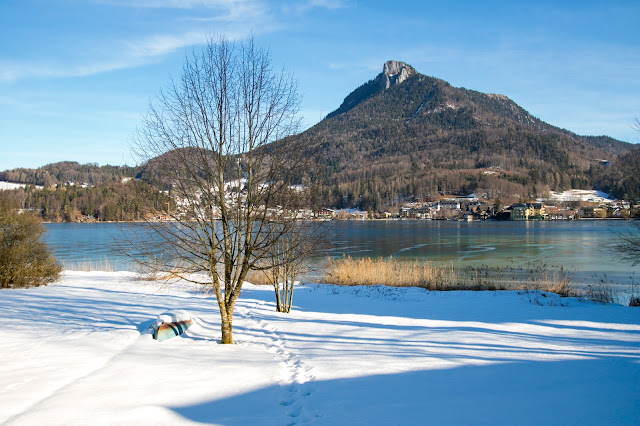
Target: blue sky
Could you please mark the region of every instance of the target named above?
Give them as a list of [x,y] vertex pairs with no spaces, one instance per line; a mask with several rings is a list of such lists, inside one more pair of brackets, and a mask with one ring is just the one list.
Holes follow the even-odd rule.
[[321,0],[277,1],[225,0],[0,0],[0,170],[18,167],[36,167],[63,160],[109,164],[134,164],[129,142],[149,102],[173,76],[179,76],[185,54],[200,47],[211,34],[239,40],[253,34],[257,45],[270,49],[275,68],[284,67],[295,75],[302,100],[301,112],[308,127],[339,106],[349,92],[380,73],[386,59],[406,61],[422,73],[444,79],[455,86],[506,95],[534,115],[551,124],[588,136],[604,134],[629,142],[640,143],[640,134],[631,127],[640,111],[640,32],[637,28],[640,2],[592,1],[500,1],[468,2]]

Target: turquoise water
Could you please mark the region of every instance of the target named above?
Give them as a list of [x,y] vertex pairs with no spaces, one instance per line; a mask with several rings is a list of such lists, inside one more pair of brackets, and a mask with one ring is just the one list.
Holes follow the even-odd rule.
[[618,270],[622,269],[631,270],[624,262],[618,262],[614,248],[617,238],[616,232],[630,231],[629,222],[615,221],[599,221],[497,222],[493,221],[475,222],[435,221],[387,221],[383,222],[359,222],[341,223],[335,228],[338,234],[334,254],[343,252],[355,256],[392,257],[402,259],[428,259],[435,262],[450,262],[463,265],[505,266],[509,264],[523,265],[531,262],[570,266],[585,271]]
[[[617,240],[617,233],[630,231],[632,227],[625,221],[581,221],[518,222],[497,222],[493,221],[473,222],[438,221],[365,221],[331,222],[333,243],[331,248],[316,253],[319,264],[327,257],[340,257],[344,255],[355,257],[392,257],[400,259],[428,260],[438,264],[452,264],[456,266],[527,268],[542,266],[553,267],[557,266],[576,271],[576,279],[580,281],[596,281],[604,278],[611,282],[626,283],[635,278],[635,274],[638,269],[619,259],[614,247]],[[131,261],[114,250],[118,242],[124,238],[119,224],[103,223],[88,224],[46,224],[48,232],[44,237],[59,261],[72,265],[87,262],[96,263],[106,260],[118,270],[132,268]]]
[[128,270],[131,266],[131,261],[117,251],[118,242],[124,238],[118,224],[108,223],[89,223],[85,224],[65,223],[55,224],[45,224],[48,232],[44,235],[44,239],[51,249],[59,262],[71,266],[83,263],[91,263],[108,262],[117,270]]

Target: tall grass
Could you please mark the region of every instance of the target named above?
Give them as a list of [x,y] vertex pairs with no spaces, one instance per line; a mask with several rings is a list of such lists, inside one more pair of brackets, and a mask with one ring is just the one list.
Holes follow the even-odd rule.
[[562,267],[558,269],[549,269],[544,265],[531,271],[527,280],[520,285],[520,289],[545,291],[558,294],[565,297],[579,296],[572,283],[574,272],[566,270]]
[[259,270],[249,270],[245,278],[245,281],[250,283],[254,285],[272,285],[267,274],[267,271]]
[[[544,265],[530,271],[523,281],[517,278],[512,269],[488,268],[464,268],[457,271],[452,265],[444,266],[434,265],[430,262],[410,261],[401,261],[391,258],[368,258],[354,259],[350,257],[346,257],[339,259],[328,259],[325,280],[327,284],[348,285],[381,285],[401,287],[420,287],[429,290],[445,291],[454,290],[496,290],[515,289],[538,290],[556,293],[565,296],[577,296],[572,283],[573,273],[562,268],[556,269],[550,269]],[[512,276],[505,279],[510,271]]]
[[[105,258],[97,260],[69,261],[62,261],[63,270],[83,272],[116,272],[123,269],[105,257]],[[167,271],[161,271],[148,265],[130,265],[129,271],[137,274],[137,281],[167,281],[180,278],[174,269]]]
[[407,287],[421,287],[426,289],[443,291],[452,290],[473,290],[498,289],[497,284],[482,277],[477,273],[471,276],[460,276],[452,265],[444,266],[437,266],[429,262],[412,261],[402,262],[392,258],[366,258],[354,259],[350,257],[340,259],[328,259],[325,280],[327,284],[350,285],[374,285],[379,284],[388,286]]
[[99,260],[95,260],[87,261],[89,260],[77,261],[63,261],[62,264],[64,270],[72,271],[87,272],[101,271],[102,272],[115,272],[116,266],[110,260],[105,257],[105,258]]
[[640,289],[638,289],[638,285],[636,284],[635,280],[632,279],[631,284],[631,293],[630,291],[628,306],[633,307],[640,307]]
[[[595,283],[588,285],[586,290],[583,295],[584,298],[591,301],[603,304],[608,304],[618,302],[623,302],[619,289],[616,285],[610,282],[605,273]],[[631,285],[631,293],[629,296],[629,306],[633,306],[632,303],[635,296],[635,283],[632,278]]]

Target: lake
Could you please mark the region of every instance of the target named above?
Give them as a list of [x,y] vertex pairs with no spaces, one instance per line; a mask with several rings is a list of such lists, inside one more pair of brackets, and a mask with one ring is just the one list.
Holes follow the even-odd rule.
[[[564,268],[576,271],[574,281],[581,283],[594,282],[603,279],[613,283],[628,284],[633,280],[638,269],[619,259],[614,247],[617,240],[617,233],[630,231],[632,227],[628,221],[603,220],[506,222],[488,221],[466,222],[425,220],[419,221],[395,220],[391,221],[336,221],[329,223],[333,228],[333,248],[317,253],[317,263],[322,264],[327,256],[338,257],[345,255],[355,257],[391,257],[403,260],[428,260],[436,264],[453,264],[454,266],[528,268],[543,266]],[[79,264],[108,262],[115,270],[132,269],[131,261],[118,255],[113,249],[114,239],[122,237],[120,225],[111,223],[66,224],[46,224],[47,232],[44,237],[58,260],[72,269]]]

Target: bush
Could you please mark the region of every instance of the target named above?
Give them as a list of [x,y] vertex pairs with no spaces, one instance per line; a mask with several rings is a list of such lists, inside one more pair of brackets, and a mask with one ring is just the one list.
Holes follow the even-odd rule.
[[46,229],[35,216],[28,214],[21,214],[9,205],[1,202],[0,207],[0,288],[8,288],[27,287],[44,285],[57,279],[61,270],[60,266],[56,263],[46,244],[40,240]]

